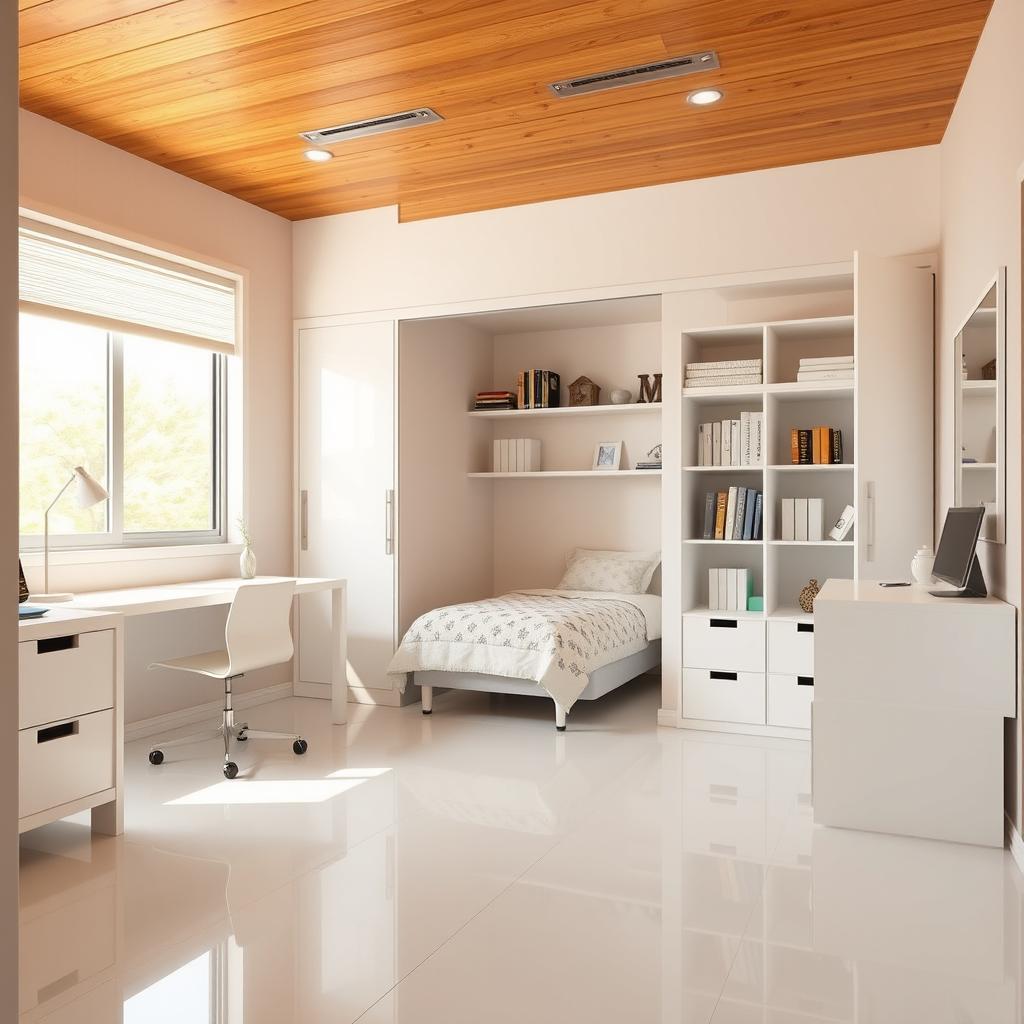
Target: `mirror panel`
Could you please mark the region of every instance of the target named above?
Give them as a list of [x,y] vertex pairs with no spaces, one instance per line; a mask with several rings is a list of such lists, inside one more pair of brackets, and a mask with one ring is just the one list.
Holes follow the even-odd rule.
[[959,506],[984,505],[986,512],[980,539],[1000,543],[1005,542],[1005,271],[1004,267],[965,322],[955,338],[955,504]]

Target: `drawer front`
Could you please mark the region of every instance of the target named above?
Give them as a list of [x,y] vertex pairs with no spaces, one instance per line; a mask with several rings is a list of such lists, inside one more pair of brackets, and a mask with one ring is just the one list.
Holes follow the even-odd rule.
[[802,623],[786,621],[773,621],[768,624],[768,673],[788,675],[814,676],[814,623]]
[[22,924],[20,930],[20,1003],[22,1012],[44,1004],[94,976],[115,963],[115,934],[117,910],[114,887],[107,886]]
[[689,616],[684,619],[683,632],[683,667],[761,673],[765,671],[765,625],[763,621],[738,619],[724,615],[704,617]]
[[114,780],[114,711],[107,710],[49,725],[19,731],[19,816],[23,817],[110,788]]
[[114,700],[114,630],[103,630],[69,635],[40,641],[19,642],[19,728],[23,729],[113,707]]
[[811,729],[811,706],[813,699],[813,677],[803,676],[771,674],[768,678],[768,725],[796,728]]
[[687,668],[683,673],[683,714],[685,718],[701,720],[764,725],[766,720],[765,679],[764,674]]

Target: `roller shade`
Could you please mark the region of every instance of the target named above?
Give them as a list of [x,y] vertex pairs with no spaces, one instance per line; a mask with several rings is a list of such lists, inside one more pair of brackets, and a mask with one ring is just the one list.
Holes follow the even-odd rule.
[[236,352],[238,282],[233,277],[221,277],[137,251],[43,225],[22,221],[19,230],[20,309],[29,313],[69,319],[110,330],[196,346],[229,354]]

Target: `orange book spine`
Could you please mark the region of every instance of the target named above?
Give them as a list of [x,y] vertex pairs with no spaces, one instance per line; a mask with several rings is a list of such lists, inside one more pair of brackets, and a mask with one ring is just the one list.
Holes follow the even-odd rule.
[[811,462],[814,464],[821,464],[820,432],[820,428],[816,427],[811,430],[812,438],[812,453]]
[[791,431],[791,463],[796,466],[800,461],[799,452],[799,429],[794,427]]
[[715,539],[720,540],[724,539],[724,534],[727,508],[728,492],[718,492],[717,496],[715,530]]

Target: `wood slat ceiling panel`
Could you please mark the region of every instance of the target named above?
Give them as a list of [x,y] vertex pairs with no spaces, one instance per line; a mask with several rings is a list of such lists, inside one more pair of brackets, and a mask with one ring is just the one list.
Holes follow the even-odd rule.
[[[942,137],[992,0],[792,0],[786,4],[748,0],[596,0],[568,3],[551,0],[305,0],[41,0],[22,0],[22,104],[31,110],[295,220],[395,203],[411,219],[935,143]],[[719,51],[720,71],[567,99],[552,97],[547,82],[707,48]],[[297,132],[423,105],[433,106],[447,119],[441,123],[339,144],[327,165],[305,162]],[[721,105],[697,110],[681,102],[688,90],[713,84],[727,93]]]

